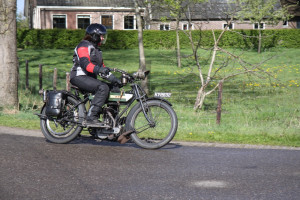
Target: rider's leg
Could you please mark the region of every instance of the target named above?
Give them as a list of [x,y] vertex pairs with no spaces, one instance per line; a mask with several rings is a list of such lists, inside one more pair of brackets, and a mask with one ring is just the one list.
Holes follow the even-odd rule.
[[95,95],[91,103],[91,106],[88,112],[87,117],[87,125],[92,125],[96,126],[100,125],[99,118],[99,116],[102,111],[102,107],[105,103],[107,99],[109,92],[109,88],[107,84],[106,83],[94,78],[87,76],[79,76],[72,78],[70,82],[82,90],[92,93]]
[[102,107],[105,103],[107,99],[109,93],[109,89],[108,85],[102,82],[100,82],[104,84],[99,84],[99,85],[96,91],[95,90],[95,95],[92,101],[91,102],[91,106],[88,112],[87,117],[87,123],[94,124],[95,124],[99,123],[98,118],[99,120],[99,116],[102,112]]

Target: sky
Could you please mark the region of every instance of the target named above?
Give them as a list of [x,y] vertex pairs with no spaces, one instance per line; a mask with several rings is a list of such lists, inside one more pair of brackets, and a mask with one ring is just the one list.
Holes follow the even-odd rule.
[[24,7],[24,1],[26,0],[17,0],[17,13],[22,13],[23,15]]

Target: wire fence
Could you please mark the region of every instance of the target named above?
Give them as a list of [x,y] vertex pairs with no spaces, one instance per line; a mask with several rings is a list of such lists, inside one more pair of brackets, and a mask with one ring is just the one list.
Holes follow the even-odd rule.
[[[299,84],[297,81],[278,84],[257,81],[249,79],[233,79],[225,82],[222,91],[222,108],[220,108],[222,115],[221,121],[225,121],[227,123],[231,121],[246,123],[250,121],[258,121],[262,123],[270,121],[270,123],[283,123],[287,126],[299,129],[300,125],[300,110],[299,105],[300,95]],[[150,96],[156,93],[167,93],[172,95],[167,98],[179,112],[179,119],[187,118],[186,112],[192,113],[198,91],[201,85],[199,78],[194,74],[188,74],[184,76],[168,76],[168,74],[151,73],[148,79],[148,84]],[[30,92],[30,94],[38,94],[40,89],[53,89],[64,90],[68,89],[68,82],[69,71],[58,70],[52,66],[43,65],[33,68],[28,69],[28,63],[26,60],[26,68],[20,73],[19,80],[20,88]],[[200,114],[196,117],[205,124],[215,123],[217,116],[217,109],[220,104],[218,89],[206,97],[202,110],[206,114]],[[212,81],[207,89],[212,89],[219,81]],[[21,97],[26,99],[27,92],[25,96]],[[38,106],[33,105],[32,107],[38,108]]]

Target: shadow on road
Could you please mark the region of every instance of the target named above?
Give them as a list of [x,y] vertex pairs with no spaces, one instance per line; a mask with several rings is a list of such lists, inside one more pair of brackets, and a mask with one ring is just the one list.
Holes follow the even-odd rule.
[[[116,141],[112,141],[106,140],[95,139],[91,136],[81,136],[68,143],[71,144],[85,144],[92,145],[107,146],[126,147],[142,149],[142,148],[138,146],[133,142],[131,140],[128,142],[124,144],[121,144]],[[159,149],[175,149],[183,147],[181,146],[183,145],[172,143],[172,142],[161,148]],[[47,142],[49,142],[48,140]]]

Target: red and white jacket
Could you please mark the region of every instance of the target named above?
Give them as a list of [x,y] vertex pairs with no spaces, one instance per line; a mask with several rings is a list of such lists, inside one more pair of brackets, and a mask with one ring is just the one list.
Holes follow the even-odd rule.
[[86,40],[82,40],[74,50],[73,61],[73,68],[72,66],[70,77],[71,79],[76,76],[80,76],[85,75],[97,78],[97,76],[101,67],[105,67],[103,63],[102,52],[101,50],[96,47],[90,42]]

